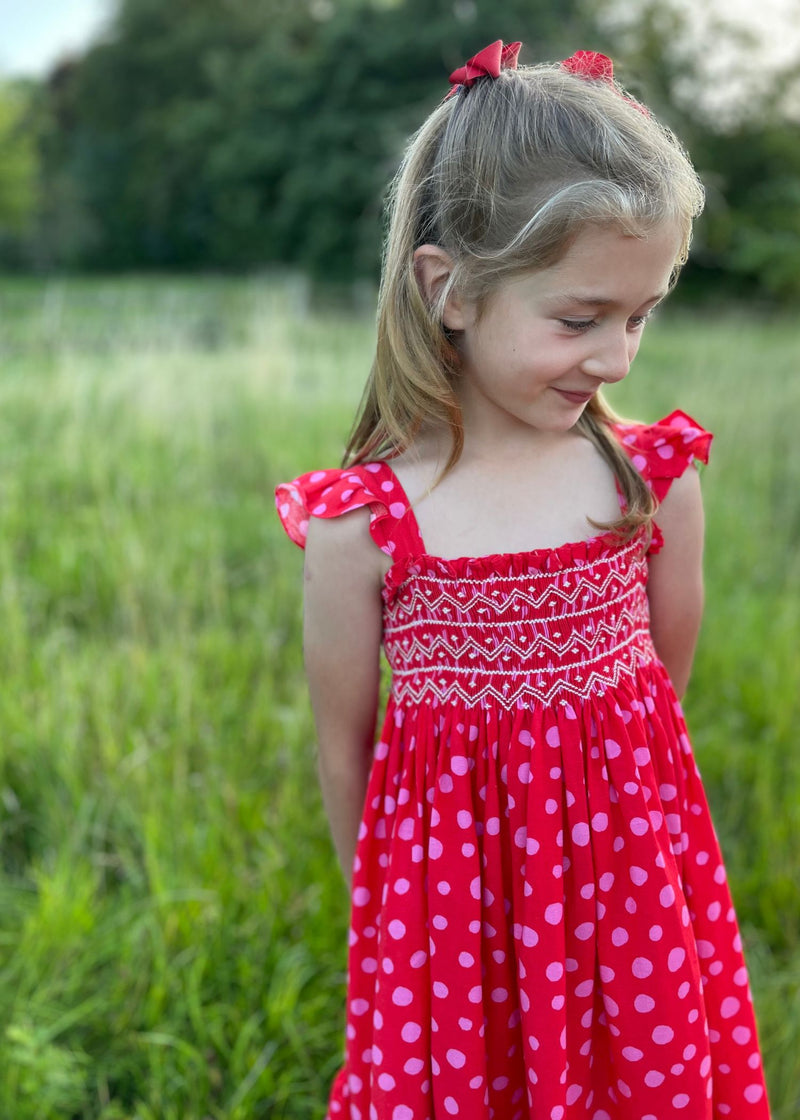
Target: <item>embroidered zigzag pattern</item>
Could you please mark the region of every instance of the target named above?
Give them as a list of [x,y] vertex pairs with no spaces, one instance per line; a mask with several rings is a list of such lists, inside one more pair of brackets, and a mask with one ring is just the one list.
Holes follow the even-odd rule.
[[579,699],[585,699],[593,693],[618,684],[624,678],[632,678],[638,666],[652,660],[654,653],[649,658],[646,652],[629,647],[629,657],[615,660],[612,671],[605,673],[593,671],[582,681],[560,677],[548,687],[536,683],[522,674],[514,674],[524,678],[515,686],[507,680],[503,685],[492,679],[481,687],[468,690],[457,681],[440,684],[430,677],[418,682],[404,680],[393,685],[393,695],[398,702],[417,704],[434,702],[447,703],[459,699],[467,706],[484,705],[491,699],[507,709],[523,701],[535,701],[546,705],[567,694]]
[[[600,646],[607,642],[608,646],[602,656],[607,656],[609,647],[618,641],[622,633],[631,634],[646,621],[641,609],[623,610],[612,625],[604,621],[594,627],[591,637],[587,638],[577,630],[570,632],[562,642],[557,640],[561,635],[556,629],[551,637],[544,633],[519,633],[516,639],[507,636],[499,638],[491,634],[478,640],[462,633],[462,641],[456,633],[451,640],[444,634],[418,636],[393,645],[398,665],[402,662],[407,669],[414,669],[413,661],[422,661],[435,667],[434,662],[457,665],[466,663],[467,659],[494,662],[515,660],[524,661],[549,655],[562,662],[561,669],[571,667],[562,661],[569,653],[584,652],[585,657],[573,663],[578,666],[592,658]],[[519,631],[524,627],[518,624]]]
[[[490,581],[482,580],[470,595],[466,581],[452,581],[453,586],[462,590],[450,590],[447,584],[433,578],[420,576],[415,579],[410,596],[395,603],[392,614],[412,617],[421,612],[449,615],[454,611],[459,614],[484,613],[500,614],[527,606],[533,615],[542,616],[543,609],[560,606],[576,606],[580,598],[584,606],[570,613],[581,615],[600,608],[607,609],[633,591],[629,586],[631,574],[638,575],[638,565],[633,565],[625,574],[613,569],[604,576],[595,570],[590,583],[589,578],[576,582],[574,589],[567,590],[554,582],[538,594],[533,584],[526,589],[512,586],[503,590],[497,588],[489,592],[483,590]],[[612,586],[616,581],[624,590],[622,595],[612,593]],[[597,600],[594,609],[585,605],[590,599]],[[398,616],[396,625],[403,625]],[[558,618],[569,617],[563,613]]]
[[564,570],[548,573],[549,581],[537,587],[530,577],[490,577],[480,580],[440,579],[421,574],[405,582],[384,616],[384,644],[393,672],[393,691],[398,700],[425,703],[460,700],[471,705],[492,699],[506,707],[527,699],[547,703],[562,693],[581,698],[633,674],[637,665],[655,658],[649,631],[649,617],[645,587],[646,563],[640,555],[629,565],[621,565],[619,553],[612,559],[579,569],[580,579],[564,580]]
[[[506,608],[493,604],[478,608],[476,613],[482,617],[477,621],[469,621],[470,602],[460,602],[456,613],[446,607],[439,616],[433,613],[435,606],[432,600],[421,596],[415,598],[413,611],[408,603],[404,605],[408,614],[413,615],[415,610],[416,616],[405,622],[393,622],[392,617],[401,612],[396,607],[387,618],[386,631],[393,636],[418,627],[422,621],[427,625],[447,627],[457,626],[464,627],[484,628],[488,625],[495,627],[512,627],[524,622],[547,624],[583,618],[588,619],[593,615],[603,615],[625,603],[637,594],[637,586],[625,588],[621,594],[575,611],[563,611],[557,614],[536,614],[535,609],[522,611],[523,603],[531,605],[528,597],[521,593],[509,597],[510,611],[517,617],[508,618],[492,617],[489,623],[486,616],[490,616],[495,609],[498,614],[509,613]],[[557,600],[551,598],[548,603],[551,608],[559,605]],[[584,602],[590,597],[586,594]]]

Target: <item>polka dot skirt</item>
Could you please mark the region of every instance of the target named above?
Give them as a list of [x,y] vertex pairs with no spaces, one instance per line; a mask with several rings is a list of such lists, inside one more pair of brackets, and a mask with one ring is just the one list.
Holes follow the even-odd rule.
[[[385,648],[393,671],[393,689],[374,755],[354,863],[345,1058],[331,1091],[327,1120],[584,1120],[768,1120],[769,1113],[746,968],[721,856],[678,700],[649,639],[646,597],[646,540],[621,545],[608,534],[552,550],[449,561],[426,554],[409,503],[388,463],[375,463],[340,471],[319,471],[277,488],[278,510],[289,535],[302,546],[309,516],[334,516],[366,505],[374,541],[395,560],[384,587]],[[693,459],[706,460],[711,436],[681,412],[653,425],[619,425],[618,438],[660,499]]]

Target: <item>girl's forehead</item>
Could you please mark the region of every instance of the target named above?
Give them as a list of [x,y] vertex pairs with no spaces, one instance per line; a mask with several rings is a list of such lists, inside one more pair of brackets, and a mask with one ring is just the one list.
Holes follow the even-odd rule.
[[545,295],[571,294],[579,301],[598,303],[614,301],[617,293],[636,291],[642,286],[653,287],[652,298],[660,298],[668,289],[671,275],[680,255],[683,243],[683,233],[676,223],[665,222],[638,236],[613,228],[591,226],[581,231],[558,261],[543,269],[533,270],[519,278],[517,282],[537,294]]
[[639,232],[625,230],[613,225],[605,226],[589,225],[580,230],[561,257],[552,267],[554,271],[566,271],[583,268],[592,264],[612,263],[619,257],[633,257],[640,259],[661,257],[665,253],[677,252],[683,240],[683,232],[678,223],[673,221],[663,221]]

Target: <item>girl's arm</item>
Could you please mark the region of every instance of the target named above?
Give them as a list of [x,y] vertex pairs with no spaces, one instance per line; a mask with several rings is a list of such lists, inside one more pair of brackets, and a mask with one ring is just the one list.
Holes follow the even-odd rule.
[[362,509],[335,519],[310,519],[305,555],[304,656],[319,747],[318,768],[322,794],[336,851],[349,887],[359,825],[362,814],[373,747],[379,687],[379,657],[382,627],[381,599],[382,555],[368,534],[368,511]]
[[674,481],[659,508],[656,519],[665,539],[662,549],[650,558],[648,590],[651,619],[651,632],[658,655],[664,664],[679,697],[684,695],[688,683],[702,615],[704,598],[702,568],[704,521],[699,475],[696,469],[688,469],[682,476]]

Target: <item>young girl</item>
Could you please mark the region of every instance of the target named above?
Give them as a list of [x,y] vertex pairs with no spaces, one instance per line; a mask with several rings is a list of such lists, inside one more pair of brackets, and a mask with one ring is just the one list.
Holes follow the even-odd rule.
[[[617,421],[599,391],[627,375],[648,317],[676,281],[703,198],[698,179],[675,137],[618,87],[605,56],[583,51],[560,64],[516,69],[517,44],[495,43],[450,76],[453,89],[413,138],[395,183],[380,300],[377,355],[343,469],[317,470],[277,489],[278,511],[291,538],[306,549],[305,645],[323,794],[341,864],[353,881],[345,1063],[332,1088],[328,1120],[572,1120],[766,1120],[768,1106],[741,943],[717,843],[677,697],[686,687],[701,615],[702,508],[695,460],[706,461],[711,436],[680,411],[652,425]],[[392,689],[379,741],[374,745],[381,642],[392,670]]]

